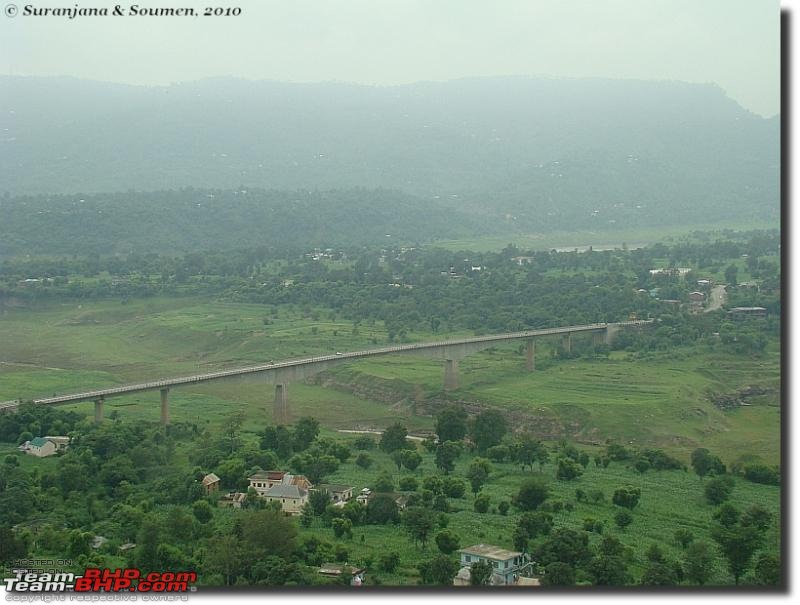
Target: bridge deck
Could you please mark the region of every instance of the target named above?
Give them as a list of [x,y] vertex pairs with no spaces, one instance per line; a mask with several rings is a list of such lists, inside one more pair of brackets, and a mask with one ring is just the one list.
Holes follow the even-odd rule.
[[[609,324],[603,323],[561,327],[485,336],[420,343],[416,343],[326,355],[284,361],[195,375],[101,389],[32,400],[34,404],[55,405],[105,398],[144,391],[165,389],[170,387],[216,380],[238,376],[335,360],[354,359],[372,356],[419,350],[427,350],[474,343],[499,342],[545,336],[605,330],[609,327],[621,327],[650,324],[654,320],[635,320]],[[10,402],[4,402],[4,410],[13,407]]]

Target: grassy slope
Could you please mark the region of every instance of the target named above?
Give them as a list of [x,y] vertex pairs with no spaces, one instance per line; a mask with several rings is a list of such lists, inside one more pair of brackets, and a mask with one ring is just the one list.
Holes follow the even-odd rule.
[[592,246],[596,249],[620,248],[625,244],[631,248],[654,243],[668,241],[688,235],[696,231],[719,231],[724,229],[743,230],[780,228],[778,224],[771,222],[753,223],[724,222],[711,224],[694,224],[682,226],[649,227],[611,230],[602,228],[590,231],[551,231],[544,233],[525,233],[511,232],[505,235],[496,235],[454,240],[444,240],[437,242],[437,246],[451,250],[464,250],[487,251],[499,250],[511,243],[522,249],[542,250],[547,249],[568,249]]
[[[779,377],[779,354],[774,348],[762,359],[748,359],[700,348],[662,354],[632,362],[625,353],[615,353],[610,359],[553,361],[549,355],[553,342],[537,341],[537,372],[524,372],[524,357],[510,344],[466,358],[460,365],[461,387],[448,398],[507,409],[535,429],[555,425],[565,426],[568,433],[585,442],[601,442],[606,438],[667,447],[685,456],[700,444],[719,452],[727,462],[744,452],[755,453],[772,463],[778,463],[780,414],[777,392],[748,407],[722,413],[707,399],[708,391],[727,392],[751,384],[777,388]],[[371,346],[370,338],[386,339],[380,327],[361,326],[354,336],[350,322],[307,319],[283,309],[272,325],[263,325],[269,310],[259,305],[219,304],[196,299],[156,299],[123,304],[116,302],[58,305],[35,310],[13,310],[0,317],[4,343],[0,368],[0,400],[36,396],[278,359]],[[360,398],[344,391],[314,385],[291,384],[290,397],[295,417],[311,414],[330,427],[383,426],[400,416],[413,428],[431,427],[431,418],[411,416],[411,399],[442,398],[442,369],[439,362],[411,357],[366,359],[334,370],[331,375],[337,382],[367,384],[377,381],[397,394],[389,403]],[[267,420],[273,397],[272,388],[255,377],[235,383],[217,383],[174,389],[170,397],[173,418],[217,423],[233,408],[245,410],[250,428],[260,428]],[[157,394],[144,393],[107,401],[106,410],[157,419]],[[88,414],[92,404],[76,405]]]

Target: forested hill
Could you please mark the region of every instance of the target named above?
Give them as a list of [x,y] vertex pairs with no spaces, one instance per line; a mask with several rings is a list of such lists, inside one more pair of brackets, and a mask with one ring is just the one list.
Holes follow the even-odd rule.
[[425,243],[438,239],[469,236],[487,230],[476,217],[451,209],[440,207],[397,191],[356,189],[319,192],[239,189],[235,190],[204,190],[186,188],[181,190],[138,193],[6,197],[0,199],[0,255],[102,254],[158,252],[166,254],[260,246],[305,250],[344,244],[372,244]]
[[485,216],[484,226],[503,216],[525,229],[628,227],[646,225],[778,218],[779,118],[764,119],[744,110],[715,85],[599,79],[479,78],[389,87],[374,87],[337,83],[295,84],[218,78],[163,87],[140,87],[61,78],[2,77],[0,83],[0,190],[12,195],[178,189],[182,187],[327,190],[357,187],[396,189],[438,204],[450,204]]

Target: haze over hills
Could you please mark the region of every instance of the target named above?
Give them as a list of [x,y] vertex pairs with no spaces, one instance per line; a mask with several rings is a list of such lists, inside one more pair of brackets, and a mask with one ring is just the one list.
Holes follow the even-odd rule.
[[[623,80],[492,77],[390,87],[372,87],[338,83],[296,84],[219,78],[164,87],[140,87],[63,78],[4,77],[0,79],[0,190],[7,193],[4,213],[19,203],[18,195],[167,190],[187,187],[221,189],[262,188],[288,192],[361,188],[395,189],[393,208],[413,213],[436,210],[443,225],[452,222],[452,229],[433,230],[444,238],[502,230],[592,229],[738,220],[779,220],[779,117],[764,119],[741,108],[715,85]],[[351,208],[345,195],[336,195],[345,214],[363,205],[363,189]],[[413,220],[399,226],[399,236],[413,239]],[[384,190],[374,196],[376,205],[387,198]],[[449,221],[446,208],[458,208]],[[259,214],[240,216],[247,223]]]

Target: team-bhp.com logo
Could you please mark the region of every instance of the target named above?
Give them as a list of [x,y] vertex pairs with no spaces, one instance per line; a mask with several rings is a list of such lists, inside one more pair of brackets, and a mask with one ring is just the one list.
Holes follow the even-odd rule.
[[64,591],[85,592],[119,592],[123,591],[149,593],[162,592],[186,592],[194,589],[190,585],[196,582],[197,576],[196,572],[151,572],[144,575],[137,568],[114,569],[87,568],[81,577],[71,573],[47,573],[16,571],[15,578],[4,578],[5,587],[8,591],[23,592],[60,592]]

